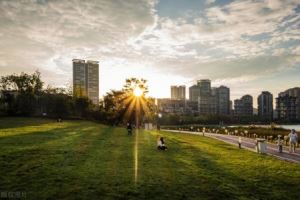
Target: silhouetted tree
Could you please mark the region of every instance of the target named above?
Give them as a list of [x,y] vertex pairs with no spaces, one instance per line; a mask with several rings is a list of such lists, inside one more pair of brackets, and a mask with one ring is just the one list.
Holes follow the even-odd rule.
[[31,93],[36,94],[42,91],[43,83],[41,80],[41,75],[39,71],[37,71],[30,75],[22,72],[19,76],[15,74],[6,76],[2,76],[0,80],[0,89],[6,91],[16,91],[22,93]]
[[[139,120],[151,121],[155,120],[155,110],[154,99],[148,98],[147,97],[148,90],[147,81],[143,79],[131,78],[126,80],[122,90],[112,90],[104,96],[103,105],[106,114],[106,118],[110,123],[114,124],[125,123],[129,121],[133,123],[135,122],[135,118],[138,113]],[[134,95],[134,90],[138,86],[142,92],[141,96],[137,99]],[[137,106],[136,103],[139,103],[139,111],[136,110]]]

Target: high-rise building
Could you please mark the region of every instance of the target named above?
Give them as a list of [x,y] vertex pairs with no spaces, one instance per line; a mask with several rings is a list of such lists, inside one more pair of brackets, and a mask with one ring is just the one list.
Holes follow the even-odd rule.
[[257,101],[258,105],[258,115],[261,119],[268,120],[272,120],[273,118],[273,95],[271,93],[267,91],[263,91],[258,97]]
[[87,84],[87,96],[91,99],[94,104],[99,104],[99,62],[97,61],[87,61],[86,64],[86,74],[87,80],[86,78]]
[[200,97],[200,90],[199,86],[195,85],[194,85],[190,87],[189,88],[189,100],[195,102],[199,101],[198,100],[199,95]]
[[178,100],[185,100],[186,98],[186,88],[183,84],[182,86],[171,86],[171,99]]
[[201,79],[203,80],[198,80],[197,82],[197,86],[199,86],[200,90],[200,94],[203,95],[210,95],[211,93],[211,81],[208,79]]
[[75,59],[73,59],[73,95],[76,96],[86,96],[95,104],[99,104],[99,62],[97,61],[89,61],[85,62],[85,60]]
[[211,93],[211,81],[207,79],[202,79],[204,80],[199,80],[197,81],[197,85],[194,85],[189,88],[189,100],[192,101],[198,101],[198,97],[199,98],[201,94],[203,96],[212,94]]
[[241,99],[238,99],[234,100],[234,112],[236,116],[253,116],[253,100],[252,96],[248,95],[244,95]]
[[198,99],[198,108],[199,114],[205,115],[210,114],[217,114],[217,102],[216,95],[210,94],[206,95],[200,95]]
[[200,93],[198,97],[198,108],[199,114],[205,115],[206,114],[217,114],[216,96],[216,92],[215,88],[211,88],[211,81],[207,79],[197,80],[197,86],[199,89]]
[[282,120],[299,120],[300,118],[300,88],[298,87],[294,88],[292,88],[280,93],[276,99],[276,105],[277,119]]
[[76,96],[87,96],[86,75],[86,69],[85,60],[75,59],[73,59],[73,94]]
[[222,115],[229,115],[230,113],[230,89],[228,87],[224,86],[219,86],[221,87],[216,88],[216,92],[217,100],[216,104],[217,106],[217,114]]

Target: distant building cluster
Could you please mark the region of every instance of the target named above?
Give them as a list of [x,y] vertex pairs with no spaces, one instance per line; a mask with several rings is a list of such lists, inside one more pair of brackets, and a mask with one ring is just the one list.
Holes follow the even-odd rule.
[[184,85],[178,86],[171,86],[171,98],[157,99],[158,106],[161,112],[178,114],[209,115],[229,116],[240,117],[252,117],[256,115],[261,119],[267,121],[272,121],[273,119],[284,120],[300,120],[300,87],[289,89],[280,93],[276,99],[276,109],[273,108],[273,95],[267,91],[262,91],[260,95],[258,96],[257,101],[258,108],[257,109],[253,107],[253,98],[251,95],[247,94],[238,99],[237,99],[232,102],[230,99],[230,90],[227,86],[211,87],[211,81],[207,79],[198,80],[196,84],[189,87],[189,98],[186,100],[186,88]]
[[[207,79],[197,80],[197,83],[188,88],[189,92],[189,98],[186,99],[186,85],[171,86],[171,98],[165,98],[157,99],[157,104],[160,111],[166,113],[170,113],[182,115],[186,114],[195,116],[200,115],[214,115],[223,116],[246,117],[251,117],[256,115],[261,119],[267,121],[272,121],[273,119],[293,121],[294,120],[300,120],[300,87],[292,88],[280,93],[276,99],[276,105],[274,110],[273,105],[273,95],[267,91],[262,91],[257,100],[258,109],[253,107],[253,98],[251,95],[247,94],[233,101],[230,100],[230,90],[227,86],[211,87],[211,80]],[[73,59],[73,92],[74,96],[86,96],[95,104],[99,104],[99,61],[87,61],[79,59]]]
[[170,113],[185,114],[190,114],[203,115],[210,114],[229,115],[231,111],[230,106],[230,89],[224,86],[216,87],[211,87],[211,81],[206,79],[204,80],[200,80],[194,85],[189,88],[189,100],[186,99],[186,86],[171,86],[171,99],[158,99],[158,105],[160,109],[164,112]]
[[76,96],[85,96],[89,98],[94,104],[99,104],[99,62],[97,61],[91,61],[89,60],[87,61],[79,59],[73,59],[73,95]]

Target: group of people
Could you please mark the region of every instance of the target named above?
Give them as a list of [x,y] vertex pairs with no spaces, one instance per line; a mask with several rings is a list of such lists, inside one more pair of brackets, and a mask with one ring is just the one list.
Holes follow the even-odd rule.
[[[290,146],[289,152],[291,153],[295,153],[297,144],[298,144],[298,136],[295,130],[296,129],[292,129],[289,135],[288,134]],[[157,149],[160,150],[166,150],[168,149],[166,145],[165,141],[163,137],[158,136],[157,143]],[[127,127],[128,135],[132,135],[132,127],[131,123],[127,123]],[[282,141],[280,137],[278,141],[279,152],[282,152]],[[241,139],[239,139],[239,146],[241,149]]]
[[[286,143],[289,142],[289,152],[291,153],[295,153],[297,144],[298,144],[298,136],[295,130],[296,129],[292,129],[290,133],[288,135],[288,140],[286,140]],[[279,153],[282,153],[283,151],[283,147],[284,141],[280,135],[278,137],[277,146],[278,144],[278,149]]]

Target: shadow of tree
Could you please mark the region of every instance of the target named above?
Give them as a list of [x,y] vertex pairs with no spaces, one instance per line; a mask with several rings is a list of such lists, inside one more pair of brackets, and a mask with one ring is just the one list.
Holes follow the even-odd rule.
[[[171,134],[164,134],[167,138],[169,149],[167,152],[152,152],[159,155],[161,160],[156,160],[157,164],[156,168],[158,180],[152,182],[160,181],[161,187],[154,185],[150,188],[145,186],[149,185],[146,179],[140,188],[146,188],[145,194],[152,197],[154,193],[161,193],[160,198],[165,199],[171,196],[177,199],[286,199],[287,192],[292,190],[289,188],[292,187],[293,194],[288,193],[290,197],[297,198],[299,195],[300,184],[292,186],[298,180],[289,180],[285,175],[274,172],[272,166],[266,166],[263,162],[264,159],[274,159],[269,157],[264,157],[242,150],[246,157],[250,154],[258,157],[256,161],[259,161],[255,165],[256,169],[249,169],[243,161],[243,157],[239,155],[241,162],[236,161],[236,151],[238,151],[234,146],[226,145],[226,151],[231,151],[235,161],[231,162],[229,157],[223,157],[217,152],[209,151],[197,143],[197,136],[191,136],[192,139],[183,138],[179,139],[178,135],[174,136]],[[164,176],[159,175],[159,171],[167,172],[171,175],[166,180]],[[208,139],[204,139],[207,144],[212,145],[216,145],[215,141]],[[218,141],[216,149],[223,149],[224,144]],[[156,144],[154,138],[153,146]],[[253,166],[253,162],[248,164]]]
[[39,126],[43,124],[52,123],[56,121],[52,119],[35,118],[15,117],[0,117],[0,130],[3,129],[14,128],[18,128],[28,126]]

